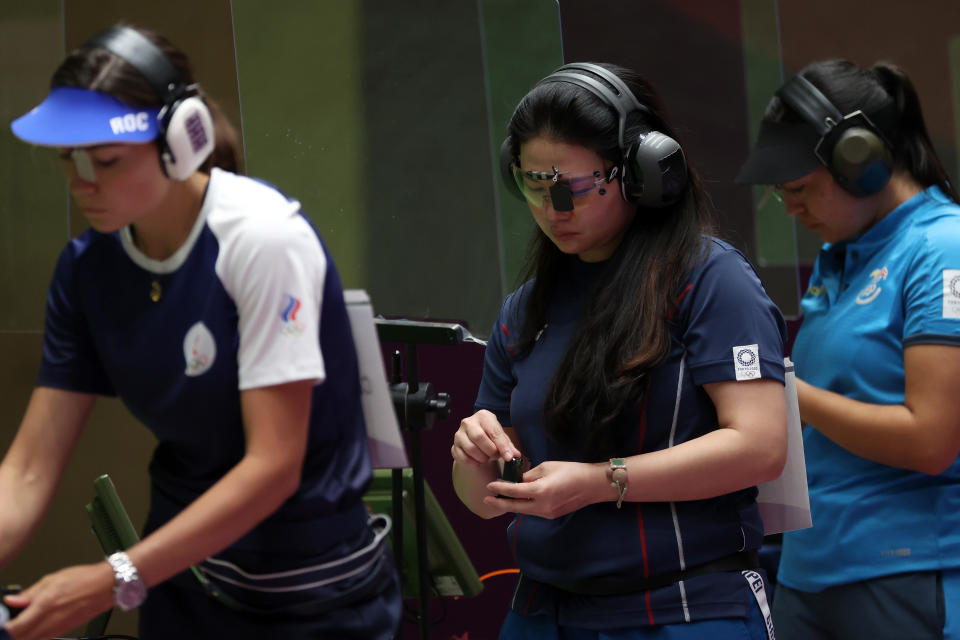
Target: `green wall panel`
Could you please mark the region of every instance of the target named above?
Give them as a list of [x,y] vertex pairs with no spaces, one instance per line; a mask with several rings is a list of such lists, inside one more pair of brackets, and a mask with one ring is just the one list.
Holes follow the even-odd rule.
[[[776,4],[767,0],[741,0],[744,70],[747,92],[748,118],[751,144],[755,141],[764,109],[776,90],[783,82],[780,48],[779,28]],[[765,186],[756,186],[754,190],[757,260],[760,265],[789,265],[795,263],[794,246],[794,224],[786,214],[782,202]]]
[[369,184],[369,177],[363,175],[361,162],[365,143],[360,88],[362,59],[357,29],[360,2],[317,2],[310,0],[289,0],[280,4],[246,0],[233,0],[233,13],[240,99],[248,174],[271,182],[299,202],[324,237],[347,287],[363,286],[367,266],[362,246],[366,223],[363,185]]
[[[954,36],[949,40],[948,45],[949,72],[952,102],[952,110],[954,130],[954,137],[955,157],[960,157],[960,36]],[[953,178],[954,184],[958,184],[957,180],[960,180],[960,169],[955,168]]]
[[479,0],[483,38],[482,46],[486,76],[490,141],[491,165],[494,178],[500,254],[501,290],[505,294],[517,285],[534,224],[528,205],[507,193],[500,175],[499,151],[506,134],[506,127],[517,103],[535,83],[563,64],[559,11],[555,0],[543,0],[525,3],[522,11],[518,10],[517,3],[511,0]]
[[46,96],[51,72],[64,54],[60,3],[48,0],[31,3],[16,3],[6,0],[0,5],[0,172],[0,298],[0,331],[39,331],[42,327],[46,288],[58,253],[68,238],[66,207],[68,194],[54,151],[29,146],[14,137],[9,128],[10,122],[30,109]]

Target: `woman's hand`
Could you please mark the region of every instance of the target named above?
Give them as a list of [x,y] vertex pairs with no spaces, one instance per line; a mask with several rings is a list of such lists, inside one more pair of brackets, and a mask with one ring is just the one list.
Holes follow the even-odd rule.
[[[617,493],[606,480],[606,463],[586,463],[559,461],[546,461],[524,473],[522,483],[492,481],[486,486],[492,495],[485,497],[484,502],[493,507],[507,511],[535,515],[550,519],[558,518],[593,503],[616,499]],[[497,495],[508,496],[498,499]]]
[[113,606],[114,571],[105,561],[97,564],[73,566],[45,576],[22,593],[7,596],[4,601],[12,607],[23,608],[22,612],[7,624],[6,631],[16,640],[49,640],[87,622],[97,615]]
[[499,422],[494,414],[484,409],[463,420],[454,436],[454,442],[451,448],[451,455],[456,463],[468,466],[486,466],[491,462],[500,459],[511,460],[521,454],[503,426]]
[[513,429],[501,425],[494,414],[484,409],[462,420],[460,426],[455,434],[451,452],[454,462],[452,471],[454,488],[461,501],[474,513],[485,518],[491,518],[507,513],[505,509],[493,507],[484,501],[488,496],[487,484],[497,478],[498,469],[497,465],[498,459],[510,460],[522,455],[515,441],[516,435]]

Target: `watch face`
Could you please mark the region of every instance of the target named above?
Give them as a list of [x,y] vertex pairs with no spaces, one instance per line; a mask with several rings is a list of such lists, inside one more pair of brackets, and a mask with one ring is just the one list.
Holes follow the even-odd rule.
[[146,597],[147,591],[145,583],[139,579],[125,582],[115,587],[115,602],[122,610],[127,611],[134,609],[140,606]]

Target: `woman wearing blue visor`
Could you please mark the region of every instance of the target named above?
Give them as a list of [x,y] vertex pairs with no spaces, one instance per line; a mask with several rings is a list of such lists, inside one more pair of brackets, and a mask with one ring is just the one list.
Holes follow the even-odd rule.
[[59,149],[73,199],[92,227],[64,248],[50,285],[40,375],[17,435],[0,466],[0,504],[19,506],[0,511],[0,566],[10,560],[26,542],[48,506],[72,450],[99,395],[117,395],[159,441],[150,465],[151,505],[142,541],[103,562],[69,568],[44,577],[6,603],[24,609],[5,629],[16,640],[51,638],[112,607],[140,608],[141,638],[390,638],[401,616],[398,582],[389,551],[382,543],[387,523],[370,519],[361,498],[372,475],[356,358],[338,274],[325,246],[296,203],[267,185],[236,174],[237,156],[229,125],[195,85],[185,56],[162,38],[145,30],[116,26],[72,52],[55,72],[47,100],[12,124],[13,132],[25,141]]
[[[679,640],[773,638],[763,576],[756,555],[764,533],[756,502],[757,484],[778,477],[787,455],[783,352],[785,322],[742,253],[711,235],[712,223],[705,192],[676,141],[654,90],[632,71],[606,64],[574,63],[560,68],[533,88],[516,107],[502,148],[501,169],[509,190],[526,201],[536,224],[529,280],[506,298],[489,340],[475,414],[463,420],[452,444],[454,485],[462,501],[481,518],[513,514],[507,536],[521,573],[500,637],[551,640]],[[512,483],[498,480],[499,467],[521,456],[530,463]]]
[[756,145],[740,171],[738,182],[771,185],[781,194],[787,214],[818,235],[822,242],[802,303],[803,321],[793,347],[800,415],[806,425],[803,436],[813,527],[784,534],[774,613],[780,640],[880,640],[960,638],[960,414],[953,405],[960,390],[960,198],[929,137],[916,90],[908,76],[895,65],[881,62],[867,69],[845,59],[811,63],[778,89],[766,108]]

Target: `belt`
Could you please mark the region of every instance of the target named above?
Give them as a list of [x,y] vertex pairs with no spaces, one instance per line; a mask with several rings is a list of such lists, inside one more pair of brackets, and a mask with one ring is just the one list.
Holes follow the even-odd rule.
[[[231,563],[209,558],[199,567],[190,567],[209,596],[235,611],[258,614],[297,613],[316,615],[341,607],[344,603],[355,602],[383,587],[389,580],[390,573],[394,568],[388,546],[384,542],[391,529],[391,519],[383,513],[370,516],[369,523],[374,535],[369,544],[345,557],[316,566],[269,574],[248,574]],[[227,593],[224,586],[235,593],[256,593],[277,595],[310,593],[313,597],[306,601],[294,599],[289,603],[267,607],[251,605]],[[362,575],[367,576],[359,581],[355,580],[346,591],[340,587],[324,590],[329,585]],[[210,570],[211,564],[218,572]]]
[[643,578],[612,576],[590,578],[568,583],[557,583],[551,585],[561,590],[581,595],[607,596],[612,595],[623,595],[662,588],[693,577],[713,573],[729,571],[739,571],[760,568],[758,552],[751,550],[736,553],[699,565],[682,570]]

